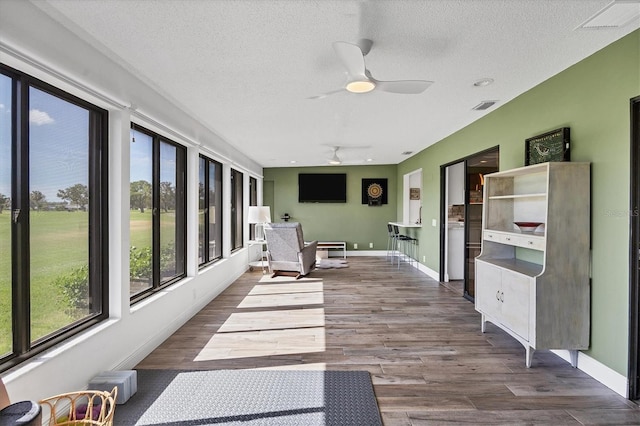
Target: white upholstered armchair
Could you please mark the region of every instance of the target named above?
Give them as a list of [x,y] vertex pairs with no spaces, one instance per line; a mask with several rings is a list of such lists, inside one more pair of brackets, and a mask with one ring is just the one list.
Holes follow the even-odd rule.
[[308,274],[315,268],[317,241],[313,241],[305,246],[302,230],[300,223],[294,222],[286,222],[282,223],[273,223],[265,224],[264,230],[267,243],[267,249],[266,253],[269,269],[273,277],[280,275],[293,275],[297,279]]

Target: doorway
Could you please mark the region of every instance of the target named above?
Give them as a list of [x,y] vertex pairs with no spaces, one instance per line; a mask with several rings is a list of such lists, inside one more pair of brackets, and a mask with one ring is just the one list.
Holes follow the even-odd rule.
[[275,183],[274,181],[263,180],[263,206],[269,206],[271,210],[271,218],[272,222],[276,222],[278,217],[279,217],[277,211],[275,203],[275,193],[274,189]]
[[440,269],[440,281],[452,283],[452,278],[460,278],[460,269],[462,273],[461,279],[453,280],[454,284],[449,284],[450,287],[461,287],[463,296],[473,302],[475,295],[475,258],[480,254],[481,244],[481,235],[484,175],[499,171],[499,147],[494,147],[441,166],[441,208]]
[[631,163],[630,172],[631,180],[630,209],[631,213],[630,222],[630,248],[629,275],[630,279],[629,292],[630,307],[629,342],[628,389],[629,400],[640,400],[640,216],[638,212],[640,208],[640,96],[631,100]]

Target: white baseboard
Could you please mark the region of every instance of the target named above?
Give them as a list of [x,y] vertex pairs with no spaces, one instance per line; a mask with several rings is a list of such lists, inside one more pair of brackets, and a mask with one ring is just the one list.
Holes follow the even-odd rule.
[[[615,371],[589,356],[579,351],[577,368],[589,375],[623,397],[628,398],[628,382],[627,377]],[[568,362],[570,362],[570,355],[568,350],[552,350],[553,353]]]
[[[387,257],[387,250],[365,250],[349,251],[348,249],[347,254],[348,257],[371,256],[382,256]],[[439,273],[436,271],[418,262],[416,268],[434,280],[439,281]],[[342,257],[341,251],[339,250],[329,251],[329,257]]]
[[[386,256],[386,250],[347,250],[347,257],[354,257],[375,256]],[[329,252],[329,257],[342,257],[342,250],[334,250]]]
[[439,273],[436,271],[420,263],[418,263],[418,267],[417,268],[431,278],[437,281],[439,281]]

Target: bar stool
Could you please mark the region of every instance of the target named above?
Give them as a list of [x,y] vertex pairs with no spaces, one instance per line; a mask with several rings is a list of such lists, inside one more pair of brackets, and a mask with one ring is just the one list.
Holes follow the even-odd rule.
[[403,248],[404,239],[406,236],[400,234],[399,230],[397,225],[388,224],[389,236],[391,244],[391,251],[387,253],[391,259],[392,265],[394,261],[394,256],[397,260],[399,265],[402,252]]
[[404,242],[404,246],[405,260],[407,262],[412,266],[414,261],[416,262],[416,268],[418,263],[418,240],[415,238],[409,236],[405,236]]
[[409,251],[410,261],[411,265],[414,260],[416,269],[418,266],[418,240],[417,238],[409,237],[410,239],[408,242],[410,246]]
[[388,231],[388,237],[387,252],[386,257],[387,259],[391,258],[391,262],[393,265],[393,257],[397,248],[397,237],[395,233],[392,225],[388,223],[387,225]]
[[392,225],[394,234],[396,239],[396,248],[398,252],[398,269],[400,265],[401,254],[405,256],[405,261],[412,265],[413,260],[417,261],[417,239],[399,233],[399,229],[397,225]]

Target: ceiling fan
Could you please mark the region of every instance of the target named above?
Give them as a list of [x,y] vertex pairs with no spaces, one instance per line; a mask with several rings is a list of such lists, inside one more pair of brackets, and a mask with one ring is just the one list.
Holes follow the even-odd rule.
[[327,163],[331,165],[340,165],[351,164],[349,165],[361,164],[372,160],[358,159],[345,160],[338,155],[338,150],[361,149],[366,149],[371,147],[369,146],[332,146],[331,151],[331,155],[327,159]]
[[333,146],[333,155],[328,159],[328,163],[332,165],[338,165],[342,164],[342,160],[338,157],[337,153],[340,147],[339,146],[335,146],[334,148]]
[[364,58],[369,52],[373,43],[370,39],[361,39],[358,45],[351,43],[339,41],[333,43],[334,50],[346,69],[348,76],[348,81],[344,88],[326,93],[321,95],[310,97],[313,99],[323,98],[331,94],[337,93],[345,90],[352,93],[366,93],[375,90],[379,90],[392,93],[405,94],[419,94],[425,91],[434,82],[423,80],[408,80],[382,81],[375,79],[365,65]]

